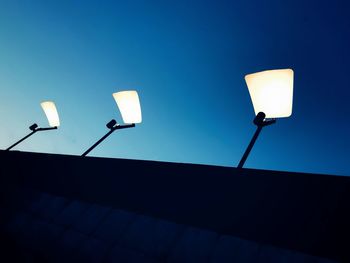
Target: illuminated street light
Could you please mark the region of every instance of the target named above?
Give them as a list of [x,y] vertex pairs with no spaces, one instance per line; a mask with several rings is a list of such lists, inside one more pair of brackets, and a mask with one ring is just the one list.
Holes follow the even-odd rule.
[[119,125],[113,118],[108,124],[107,122],[106,127],[111,130],[107,133],[93,145],[81,155],[85,156],[104,140],[111,134],[116,130],[135,127],[135,123],[142,123],[141,109],[138,94],[136,91],[122,91],[118,92],[112,94],[114,98],[121,113],[125,125]]
[[37,124],[36,123],[32,124],[29,128],[31,131],[30,133],[12,145],[6,149],[8,151],[20,143],[28,138],[35,133],[41,131],[45,131],[50,130],[57,129],[60,124],[59,119],[58,113],[55,105],[54,102],[50,101],[46,101],[41,103],[41,105],[48,120],[49,124],[50,127],[46,128],[39,128]]
[[277,70],[269,70],[246,75],[245,79],[253,105],[256,116],[253,122],[257,127],[257,129],[250,142],[243,156],[238,165],[238,168],[242,168],[263,127],[270,125],[276,122],[276,118],[290,117],[292,113],[293,91],[293,80],[294,74],[292,69],[279,69]]

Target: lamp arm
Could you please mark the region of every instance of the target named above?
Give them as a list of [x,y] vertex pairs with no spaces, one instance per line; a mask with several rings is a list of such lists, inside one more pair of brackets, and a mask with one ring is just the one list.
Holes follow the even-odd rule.
[[129,124],[125,125],[117,125],[113,127],[113,130],[115,130],[129,128],[135,127],[135,124]]
[[272,124],[276,123],[276,119],[273,119],[269,120],[262,121],[264,122],[261,124],[263,127],[268,126]]
[[36,131],[42,131],[51,130],[58,129],[58,127],[56,126],[53,127],[41,128],[36,129]]

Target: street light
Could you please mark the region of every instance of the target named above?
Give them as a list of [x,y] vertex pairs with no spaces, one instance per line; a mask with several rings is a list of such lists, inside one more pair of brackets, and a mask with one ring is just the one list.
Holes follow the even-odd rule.
[[263,127],[270,125],[276,122],[276,118],[290,117],[292,113],[293,91],[293,80],[294,74],[292,69],[279,69],[277,70],[269,70],[246,75],[245,79],[253,105],[256,116],[253,122],[257,127],[257,129],[250,142],[245,152],[238,165],[238,168],[242,168],[251,150]]
[[104,140],[111,134],[116,130],[135,127],[135,123],[141,123],[142,121],[141,110],[139,98],[137,91],[129,90],[131,91],[123,91],[117,92],[112,94],[114,98],[121,113],[123,121],[124,121],[125,125],[120,125],[113,119],[105,125],[106,127],[111,130],[107,133],[93,145],[81,155],[85,156]]
[[60,124],[59,119],[58,113],[55,105],[54,102],[50,101],[45,101],[41,103],[41,106],[48,120],[49,124],[50,127],[46,128],[39,128],[37,124],[36,123],[32,124],[29,128],[31,131],[30,133],[12,145],[6,149],[8,151],[20,143],[28,138],[35,133],[41,131],[45,131],[50,130],[57,129]]

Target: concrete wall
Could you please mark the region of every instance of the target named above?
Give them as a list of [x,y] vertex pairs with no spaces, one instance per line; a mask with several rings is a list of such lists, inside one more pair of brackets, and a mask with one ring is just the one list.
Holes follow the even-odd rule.
[[[15,253],[11,253],[11,262],[89,262],[93,263],[112,262],[155,263],[165,262],[170,263],[191,263],[195,262],[208,263],[224,263],[228,262],[243,263],[295,263],[299,262],[308,263],[332,263],[333,261],[297,252],[221,234],[216,232],[180,224],[157,218],[117,209],[107,206],[84,202],[20,187],[14,190],[17,196],[16,209],[12,211],[10,219],[2,227],[3,232],[14,245],[12,247]],[[0,260],[5,261],[2,252]]]
[[[233,257],[241,255],[234,251],[247,251],[258,258],[250,262],[322,262],[320,257],[345,262],[350,262],[347,244],[342,241],[350,235],[348,222],[350,218],[347,210],[350,197],[350,178],[333,176],[289,173],[195,165],[126,160],[12,152],[0,151],[1,165],[2,206],[7,216],[2,217],[2,225],[5,229],[11,229],[11,224],[21,223],[28,242],[37,233],[52,233],[56,242],[60,239],[66,246],[69,240],[89,240],[94,243],[79,243],[77,255],[87,255],[92,247],[101,247],[103,261],[112,253],[112,245],[104,245],[108,240],[107,233],[120,233],[112,236],[120,236],[122,241],[112,240],[126,249],[117,248],[116,255],[122,254],[129,249],[140,249],[142,255],[154,250],[146,246],[152,241],[160,239],[159,243],[165,246],[167,242],[152,235],[161,235],[169,232],[170,237],[165,237],[172,245],[161,249],[158,244],[150,259],[165,262],[192,262],[226,262],[214,259],[232,252]],[[103,211],[107,211],[105,227],[99,220],[94,230],[84,231],[84,224],[89,224],[88,213],[79,221],[79,213],[87,213],[83,205],[95,206],[98,211],[92,213],[103,217]],[[4,232],[18,240],[27,240],[9,231]],[[204,255],[203,261],[190,259],[197,255]],[[79,223],[69,225],[66,221],[65,217]],[[249,262],[245,255],[241,261],[233,260],[227,262]],[[36,204],[44,210],[30,210]],[[135,229],[131,230],[125,226],[134,224]],[[56,249],[61,246],[57,243],[50,247]],[[27,204],[23,203],[24,198],[31,201]],[[43,240],[52,238],[44,235]],[[38,229],[51,229],[44,232]],[[47,255],[57,255],[51,252]],[[316,256],[310,257],[304,254]]]

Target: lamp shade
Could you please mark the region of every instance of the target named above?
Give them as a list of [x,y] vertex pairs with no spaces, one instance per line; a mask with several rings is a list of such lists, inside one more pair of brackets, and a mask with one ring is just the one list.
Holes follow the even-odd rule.
[[124,123],[130,124],[137,123],[141,123],[142,121],[141,110],[139,98],[137,91],[131,90],[129,91],[122,91],[114,93],[113,92],[113,96],[121,113]]
[[53,127],[58,127],[60,124],[58,113],[55,105],[54,102],[50,101],[45,101],[41,103],[41,107],[42,107],[45,113],[48,120],[50,126]]
[[292,113],[293,91],[293,81],[294,73],[292,69],[279,69],[275,70],[269,70],[246,75],[245,78],[253,105],[256,116],[260,112],[264,112],[267,118],[276,118],[289,117]]

